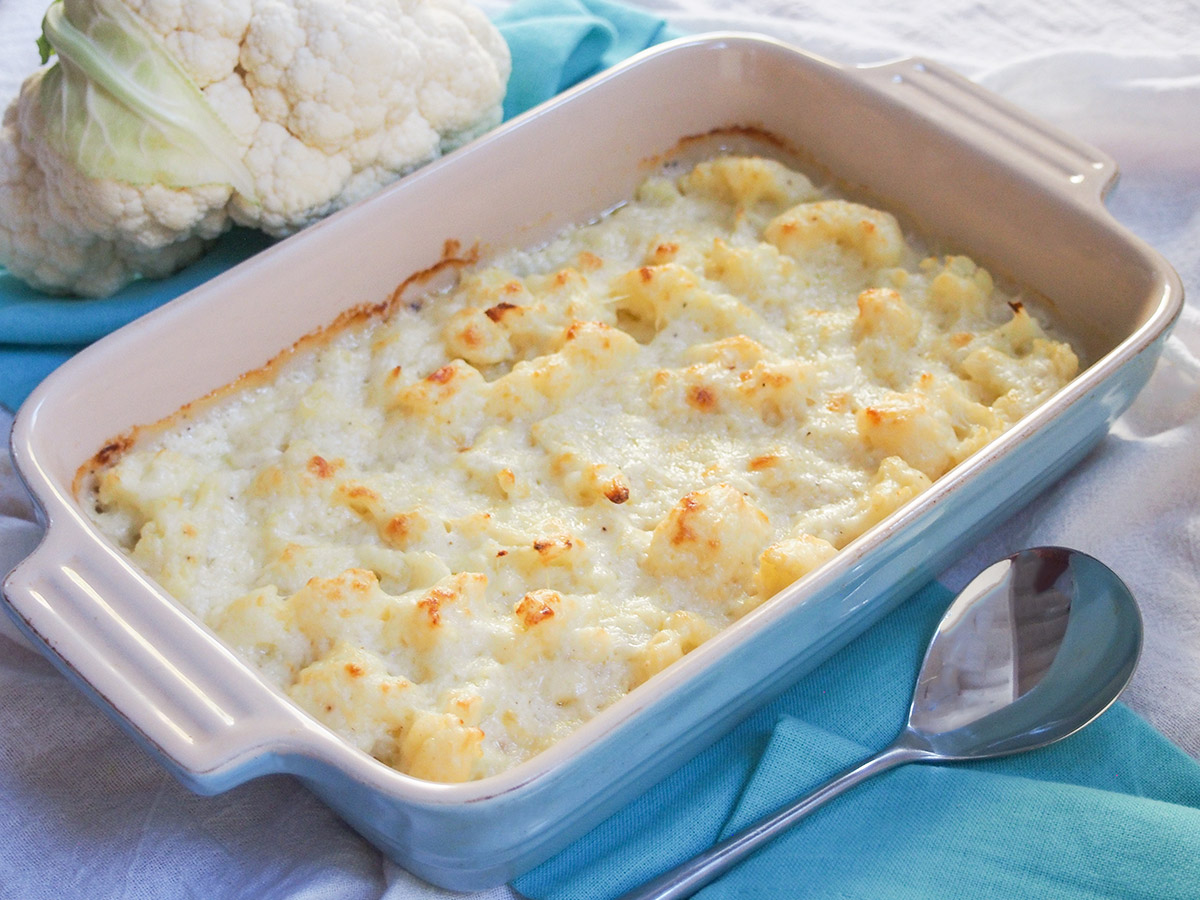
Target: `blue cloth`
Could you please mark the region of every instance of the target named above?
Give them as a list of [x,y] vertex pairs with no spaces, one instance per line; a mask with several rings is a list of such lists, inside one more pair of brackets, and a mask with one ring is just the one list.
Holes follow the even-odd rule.
[[[1200,766],[1119,703],[1082,731],[1051,747],[1007,758],[971,763],[904,766],[865,782],[820,809],[698,895],[706,900],[737,898],[887,900],[1138,897],[1200,898]],[[590,900],[614,897],[675,865],[887,745],[903,725],[924,646],[952,597],[944,587],[933,583],[729,735],[549,861],[513,882],[515,889],[533,900]]]
[[[90,300],[53,298],[33,290],[0,268],[0,404],[14,411],[28,394],[52,370],[84,346],[205,281],[266,247],[270,239],[256,232],[236,228],[222,238],[204,259],[166,279],[135,282],[108,299]],[[510,46],[513,66],[503,111],[507,119],[517,115],[591,75],[669,36],[662,19],[608,0],[521,0],[496,17],[496,24]]]

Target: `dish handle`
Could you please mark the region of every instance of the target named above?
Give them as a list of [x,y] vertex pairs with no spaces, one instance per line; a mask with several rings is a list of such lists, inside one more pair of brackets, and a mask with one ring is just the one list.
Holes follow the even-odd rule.
[[49,658],[138,742],[159,757],[186,786],[202,794],[219,793],[261,773],[285,770],[273,753],[282,737],[320,741],[322,731],[263,682],[204,627],[114,553],[80,556],[53,526],[42,543],[4,582],[5,599],[19,627]]
[[1088,206],[1103,206],[1105,196],[1116,182],[1118,171],[1115,161],[1102,151],[1049,124],[944,65],[924,59],[912,58],[859,69],[863,76],[882,85],[884,90],[925,119],[952,122],[954,127],[947,132],[952,139],[968,141],[984,153],[1037,179],[1042,188]]

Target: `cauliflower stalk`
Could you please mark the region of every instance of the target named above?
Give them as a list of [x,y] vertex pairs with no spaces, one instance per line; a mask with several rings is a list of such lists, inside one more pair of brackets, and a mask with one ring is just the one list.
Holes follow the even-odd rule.
[[33,286],[54,293],[105,297],[137,277],[162,277],[189,263],[234,222],[283,237],[363,197],[497,124],[511,63],[506,43],[482,12],[462,0],[85,0],[54,0],[43,22],[43,53],[57,58],[27,78],[0,125],[0,264]]

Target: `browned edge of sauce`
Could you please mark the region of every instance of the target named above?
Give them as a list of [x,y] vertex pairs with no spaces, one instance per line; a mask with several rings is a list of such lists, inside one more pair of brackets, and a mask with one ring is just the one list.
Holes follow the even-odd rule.
[[[418,290],[449,269],[461,270],[478,262],[481,254],[478,242],[464,252],[460,240],[446,239],[441,259],[430,267],[414,273],[400,283],[385,301],[359,305],[342,312],[334,321],[305,335],[257,369],[244,373],[233,381],[181,407],[173,413],[155,422],[137,426],[107,442],[96,454],[80,466],[72,482],[72,494],[79,500],[90,477],[110,466],[146,432],[161,429],[251,384],[265,382],[297,354],[328,339],[345,329],[373,318],[384,318],[399,305],[410,291]],[[760,152],[772,147],[782,160],[808,174],[850,193],[861,193],[862,189],[839,182],[826,166],[816,161],[810,153],[760,126],[752,125],[726,125],[709,131],[681,137],[670,149],[643,159],[638,167],[645,171],[659,169],[674,161],[687,160],[695,162],[720,152]],[[732,146],[739,141],[747,142],[746,148]]]
[[449,270],[461,270],[478,262],[480,248],[476,245],[464,251],[459,240],[448,239],[444,242],[441,259],[433,265],[412,274],[395,287],[387,299],[379,302],[362,304],[343,311],[330,323],[305,334],[289,347],[279,352],[259,368],[245,372],[230,382],[182,406],[174,412],[154,422],[140,425],[108,441],[76,471],[71,488],[73,496],[80,500],[90,479],[98,472],[110,466],[145,433],[161,429],[187,417],[249,385],[265,383],[299,353],[325,342],[346,329],[374,318],[383,319],[404,301],[411,291],[422,289],[434,279]]

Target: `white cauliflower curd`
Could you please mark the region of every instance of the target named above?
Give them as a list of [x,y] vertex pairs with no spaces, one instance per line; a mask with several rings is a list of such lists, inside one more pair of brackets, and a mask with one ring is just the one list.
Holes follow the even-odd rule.
[[136,277],[163,277],[198,257],[210,242],[235,222],[281,237],[349,204],[499,123],[510,66],[509,48],[481,11],[458,0],[55,0],[43,22],[43,51],[57,58],[27,78],[0,126],[0,265],[40,290],[85,296],[108,296]]

